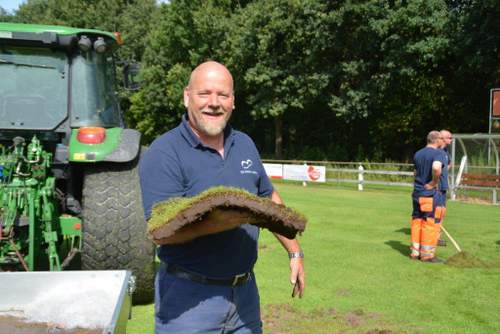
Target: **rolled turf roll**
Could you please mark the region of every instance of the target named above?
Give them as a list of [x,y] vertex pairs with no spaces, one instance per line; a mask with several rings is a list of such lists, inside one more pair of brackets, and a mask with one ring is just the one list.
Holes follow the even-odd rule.
[[[231,229],[246,223],[270,230],[291,239],[295,238],[296,234],[304,231],[307,220],[303,215],[291,208],[273,202],[268,198],[259,197],[241,189],[225,187],[215,187],[207,190],[194,197],[174,198],[154,205],[151,217],[148,222],[148,234],[151,240],[158,244],[175,243],[170,241],[178,233],[194,227],[194,224],[206,224],[206,226],[199,226],[202,234],[195,235],[192,239],[204,235],[216,233]],[[183,237],[182,242],[189,241],[190,237]]]

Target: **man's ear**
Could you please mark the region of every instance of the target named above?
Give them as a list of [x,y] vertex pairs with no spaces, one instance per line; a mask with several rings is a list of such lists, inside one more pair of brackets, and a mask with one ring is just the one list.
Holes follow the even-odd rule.
[[187,86],[184,90],[183,96],[184,104],[185,107],[188,108],[189,102],[189,92]]

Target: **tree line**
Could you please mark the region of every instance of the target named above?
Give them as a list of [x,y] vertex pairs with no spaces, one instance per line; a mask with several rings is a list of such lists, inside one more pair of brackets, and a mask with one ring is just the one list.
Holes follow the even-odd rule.
[[155,0],[27,0],[13,15],[0,9],[0,20],[30,23],[56,24],[121,32],[126,43],[117,53],[120,59],[141,62],[141,89],[133,94],[122,90],[124,115],[130,126],[141,130],[145,144],[177,124],[184,111],[182,92],[192,68],[208,59],[224,62],[232,72],[235,80],[236,109],[232,121],[233,126],[250,134],[265,157],[316,160],[408,160],[416,149],[424,144],[428,130],[446,128],[459,133],[488,132],[489,90],[500,86],[500,3],[495,0],[174,0],[159,5]]

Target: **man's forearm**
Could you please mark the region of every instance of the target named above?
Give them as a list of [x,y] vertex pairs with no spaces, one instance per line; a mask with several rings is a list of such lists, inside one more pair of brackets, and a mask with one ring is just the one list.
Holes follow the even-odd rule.
[[[295,239],[289,239],[279,234],[275,233],[273,233],[277,239],[278,239],[281,244],[289,253],[292,252],[300,252],[301,250],[300,246],[297,240]],[[275,203],[279,204],[283,204],[283,201],[280,196],[276,191],[273,191],[273,192],[271,196],[271,200]]]
[[289,239],[279,234],[275,233],[273,233],[274,235],[285,249],[288,253],[294,253],[301,252],[301,248],[299,242],[295,239]]

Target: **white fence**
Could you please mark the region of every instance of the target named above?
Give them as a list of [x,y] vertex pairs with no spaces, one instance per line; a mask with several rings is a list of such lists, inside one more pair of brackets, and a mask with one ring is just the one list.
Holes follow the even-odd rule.
[[271,164],[319,166],[324,166],[326,173],[325,181],[331,183],[358,183],[358,190],[363,190],[363,185],[371,184],[376,185],[401,186],[405,186],[409,187],[413,186],[413,164],[397,163],[383,163],[361,162],[316,161],[298,160],[275,160],[263,159],[264,164]]
[[[362,191],[365,185],[374,185],[395,186],[412,187],[414,178],[413,169],[413,164],[405,163],[388,163],[356,162],[320,161],[296,160],[275,160],[263,159],[264,164],[271,164],[275,166],[289,166],[293,165],[303,167],[307,170],[311,168],[316,169],[320,166],[324,168],[325,174],[324,181],[331,184],[337,184],[346,183],[357,184],[358,190]],[[457,193],[472,189],[483,192],[489,192],[493,195],[485,198],[484,202],[489,202],[494,204],[498,204],[497,193],[499,187],[478,187],[462,185],[459,180],[461,175],[464,170],[463,161],[462,164],[455,165],[453,164],[449,172],[450,180],[449,179],[451,200],[459,199],[462,200],[467,198],[458,198]],[[486,173],[492,173],[492,167],[486,167],[470,165],[469,169],[477,170],[484,169]],[[468,197],[477,196],[469,191]],[[305,182],[310,180],[301,180]]]

